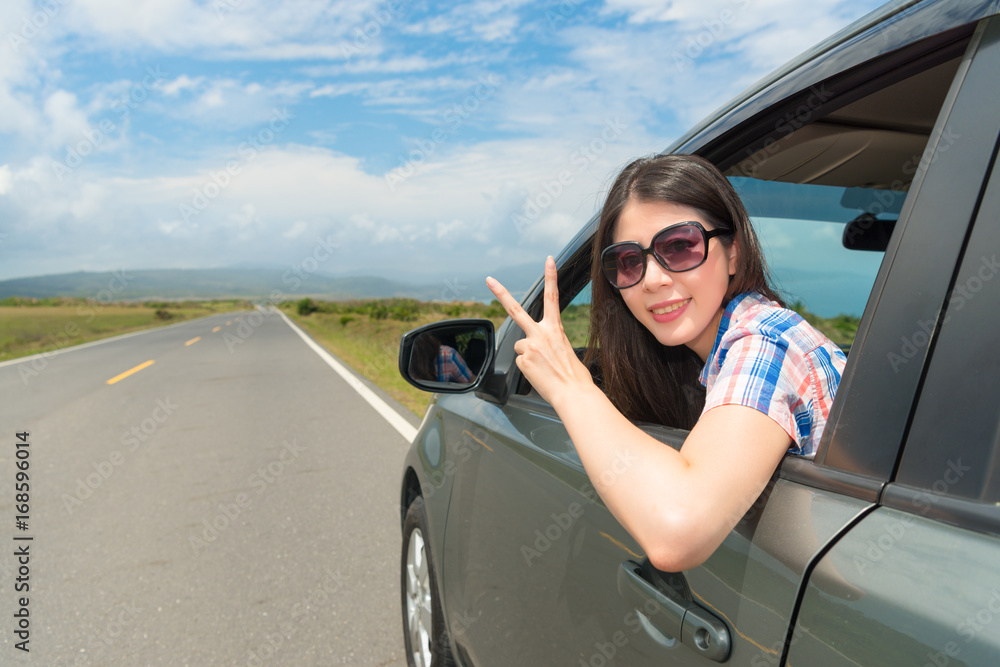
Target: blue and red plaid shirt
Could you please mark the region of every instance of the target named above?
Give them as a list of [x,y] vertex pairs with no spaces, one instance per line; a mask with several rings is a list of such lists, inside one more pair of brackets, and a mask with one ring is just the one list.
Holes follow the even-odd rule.
[[846,356],[838,347],[795,312],[784,308],[754,291],[735,296],[724,311],[716,340],[699,379],[706,388],[706,403],[702,414],[715,407],[731,404],[748,406],[767,414],[787,432],[793,442],[788,452],[803,456],[815,455],[846,361]]
[[437,382],[454,382],[465,384],[472,382],[473,377],[466,363],[453,347],[441,344],[436,361]]

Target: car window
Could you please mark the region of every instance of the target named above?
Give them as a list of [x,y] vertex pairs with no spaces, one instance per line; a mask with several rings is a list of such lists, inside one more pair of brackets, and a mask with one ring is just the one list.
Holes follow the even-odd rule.
[[824,99],[829,95],[821,85],[802,105],[790,109],[776,119],[773,133],[760,146],[738,155],[725,171],[743,200],[757,232],[776,287],[787,303],[848,353],[913,178],[922,164],[924,150],[960,60],[951,58],[846,104]]
[[589,339],[591,288],[589,281],[584,288],[578,293],[573,298],[562,310],[562,319],[564,330],[573,347],[578,350],[586,349]]
[[742,177],[730,177],[744,202],[762,246],[774,286],[783,297],[787,306],[795,310],[845,351],[849,351],[884,253],[880,249],[863,251],[844,247],[845,227],[857,218],[894,222],[906,192],[884,191],[886,200],[892,202],[888,210],[880,210],[877,217],[863,208],[869,200],[879,204],[873,197],[851,195],[861,189],[809,184],[793,184]]

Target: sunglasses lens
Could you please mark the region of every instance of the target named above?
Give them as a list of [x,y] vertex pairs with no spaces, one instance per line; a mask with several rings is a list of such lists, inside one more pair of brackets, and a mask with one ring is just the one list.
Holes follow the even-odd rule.
[[619,288],[629,287],[639,282],[642,276],[644,265],[644,259],[641,247],[636,244],[626,244],[608,248],[604,254],[604,267],[605,273],[612,284]]
[[677,272],[685,271],[697,267],[706,259],[706,248],[704,236],[699,228],[693,225],[686,225],[666,230],[653,239],[653,252],[669,270]]

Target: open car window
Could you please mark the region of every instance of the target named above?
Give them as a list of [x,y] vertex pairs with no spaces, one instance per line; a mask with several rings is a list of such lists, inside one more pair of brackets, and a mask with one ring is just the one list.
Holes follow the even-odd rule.
[[822,88],[812,99],[817,106],[801,105],[776,120],[773,133],[759,149],[748,151],[725,171],[741,197],[758,233],[775,285],[788,304],[848,353],[914,176],[922,165],[923,153],[961,59],[952,57],[843,106],[832,100],[833,111],[824,110]]

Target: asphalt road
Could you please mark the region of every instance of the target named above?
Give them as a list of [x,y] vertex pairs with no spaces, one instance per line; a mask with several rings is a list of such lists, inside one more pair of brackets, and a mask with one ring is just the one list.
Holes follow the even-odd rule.
[[[0,364],[0,545],[0,660],[2,664],[74,665],[405,665],[400,616],[398,487],[407,441],[336,373],[277,315],[246,312],[200,319],[27,362]],[[18,530],[15,521],[16,432],[29,432],[30,509],[27,530]],[[28,597],[30,653],[16,649],[19,597]],[[28,592],[15,592],[21,566],[14,552],[28,548]],[[107,381],[148,361],[155,362],[111,384]]]

